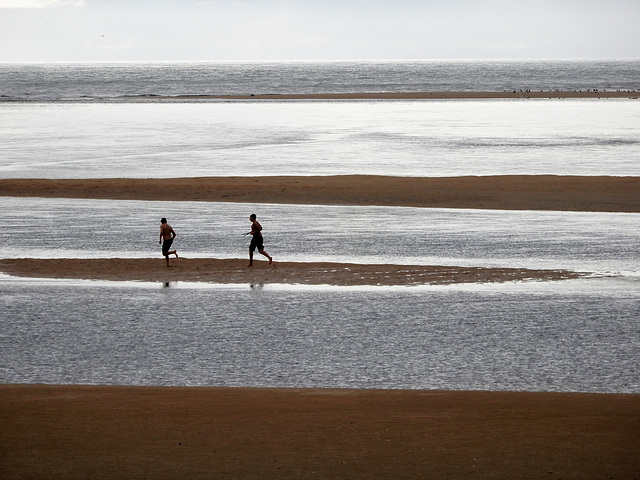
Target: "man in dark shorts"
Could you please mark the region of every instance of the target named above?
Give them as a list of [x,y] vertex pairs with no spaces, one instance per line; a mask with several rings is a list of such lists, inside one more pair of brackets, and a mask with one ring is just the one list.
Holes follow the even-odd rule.
[[273,259],[264,249],[263,242],[263,238],[261,233],[262,229],[261,225],[257,222],[255,213],[250,215],[250,220],[252,224],[251,230],[248,234],[252,235],[251,243],[249,249],[249,267],[253,266],[253,251],[257,248],[260,253],[265,256],[269,259],[269,264],[272,264]]
[[167,267],[170,267],[169,259],[169,255],[174,254],[178,259],[178,255],[176,250],[169,250],[171,247],[176,234],[172,227],[168,224],[166,218],[162,218],[161,221],[160,238],[159,243],[162,243],[162,253],[166,260]]

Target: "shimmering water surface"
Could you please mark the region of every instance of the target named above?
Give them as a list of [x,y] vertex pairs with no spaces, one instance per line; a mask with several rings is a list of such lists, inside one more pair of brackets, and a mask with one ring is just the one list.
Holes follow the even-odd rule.
[[238,95],[288,93],[317,93],[452,91],[574,90],[640,90],[640,59],[612,60],[499,60],[417,61],[249,62],[140,63],[0,64],[0,101],[47,102],[80,101],[126,101],[139,96],[151,97],[155,95]]
[[[640,392],[640,263],[638,214],[465,210],[7,198],[0,197],[0,257],[62,258],[161,257],[158,248],[159,218],[166,216],[179,233],[175,245],[185,257],[239,258],[247,255],[248,214],[255,212],[262,223],[267,249],[278,260],[546,268],[594,272],[593,276],[573,281],[412,287],[330,287],[170,284],[20,279],[0,274],[0,383],[36,383],[515,390]],[[71,178],[366,174],[429,176],[509,174],[640,175],[640,104],[637,100],[369,101],[159,103],[152,95],[282,93],[639,89],[640,61],[558,61],[464,62],[366,62],[270,64],[144,64],[0,65],[0,178]]]
[[639,272],[640,250],[638,246],[639,214],[614,213],[555,212],[409,208],[399,207],[360,207],[304,205],[261,205],[238,203],[196,202],[167,202],[18,198],[0,197],[0,223],[6,227],[0,233],[3,257],[70,258],[148,257],[161,256],[158,243],[160,218],[165,216],[178,234],[174,246],[186,257],[245,258],[250,238],[242,235],[250,229],[249,214],[256,213],[262,225],[267,251],[281,261],[328,261],[362,263],[418,264],[542,268],[560,268],[601,273]]
[[184,256],[245,257],[249,211],[258,211],[270,253],[278,259],[566,268],[597,272],[596,277],[572,281],[436,287],[352,288],[265,285],[260,287],[176,283],[167,288],[161,284],[30,280],[0,277],[0,382],[87,383],[109,384],[460,389],[640,392],[640,282],[637,241],[638,214],[483,211],[371,207],[349,207],[65,200],[1,198],[0,219],[10,233],[3,232],[4,257],[157,257],[158,218],[165,214],[179,233],[175,243]]
[[72,104],[0,103],[0,178],[50,178],[157,177],[366,174],[420,176],[497,175],[505,174],[640,175],[640,100],[527,100],[449,101],[306,102],[126,104]]
[[584,280],[558,289],[556,284],[513,285],[509,287],[444,287],[392,289],[333,289],[266,286],[262,289],[243,287],[172,286],[59,282],[5,282],[0,279],[2,317],[0,382],[228,386],[518,390],[541,391],[640,392],[640,332],[637,290],[606,288],[607,294],[598,293],[604,279]]

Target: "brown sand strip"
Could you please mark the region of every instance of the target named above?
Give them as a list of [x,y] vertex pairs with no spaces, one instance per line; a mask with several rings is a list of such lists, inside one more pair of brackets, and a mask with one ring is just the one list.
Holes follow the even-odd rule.
[[553,281],[577,278],[588,274],[562,270],[541,270],[514,268],[495,268],[440,266],[321,263],[275,262],[272,266],[263,261],[254,262],[254,267],[247,267],[247,260],[235,259],[203,259],[171,258],[171,268],[166,268],[163,257],[153,259],[0,259],[0,271],[11,275],[36,278],[90,279],[129,281],[174,282],[178,281],[205,282],[227,284],[270,284],[277,283],[292,284],[348,286],[375,285],[391,286],[398,285],[436,285],[462,283],[525,281]]
[[478,176],[430,178],[357,175],[336,176],[212,177],[159,179],[0,179],[0,196],[88,198],[138,200],[239,202],[260,203],[353,205],[375,205],[421,207],[590,211],[623,212],[640,212],[640,177],[576,176]]
[[0,385],[0,477],[6,480],[43,478],[50,479],[267,479],[315,478],[322,479],[408,479],[425,478],[470,479],[640,479],[640,395],[602,394],[359,390],[187,388]]
[[530,91],[512,90],[503,92],[483,91],[452,91],[430,92],[362,92],[340,93],[300,94],[256,94],[234,95],[196,95],[156,96],[152,95],[129,97],[121,97],[126,100],[164,101],[168,100],[191,101],[251,100],[255,101],[274,100],[280,101],[287,100],[347,100],[435,100],[458,99],[533,99],[608,98],[619,98],[636,99],[640,96],[640,92],[634,91],[598,91],[594,90],[584,91]]

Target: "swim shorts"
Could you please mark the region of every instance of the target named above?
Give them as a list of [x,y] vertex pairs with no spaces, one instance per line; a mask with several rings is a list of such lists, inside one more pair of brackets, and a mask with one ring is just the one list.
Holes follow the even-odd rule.
[[255,234],[252,238],[251,242],[250,247],[249,246],[250,251],[254,251],[257,248],[259,251],[264,249],[263,246],[263,237],[259,234]]
[[162,252],[165,256],[170,249],[172,245],[173,241],[173,239],[164,239],[163,241],[162,248]]

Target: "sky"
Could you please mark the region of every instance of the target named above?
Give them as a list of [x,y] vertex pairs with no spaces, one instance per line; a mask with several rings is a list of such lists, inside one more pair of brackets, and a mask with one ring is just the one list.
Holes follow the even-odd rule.
[[366,60],[439,59],[640,58],[640,0],[533,0],[529,1],[485,0],[198,0],[0,0],[0,62],[177,61]]

